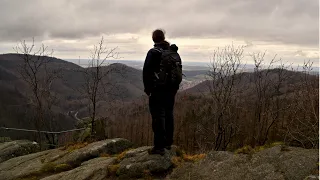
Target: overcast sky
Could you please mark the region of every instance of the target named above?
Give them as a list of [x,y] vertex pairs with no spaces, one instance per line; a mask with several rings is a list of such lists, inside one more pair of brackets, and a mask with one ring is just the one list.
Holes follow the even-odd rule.
[[230,44],[239,45],[247,45],[246,53],[266,50],[269,56],[276,54],[286,61],[300,64],[307,59],[315,60],[317,65],[319,54],[318,50],[319,38],[319,0],[183,0],[89,0],[54,0],[50,1],[38,0],[0,0],[0,53],[6,53],[13,52],[12,48],[21,40],[31,40],[33,36],[37,43],[43,43],[55,51],[54,56],[64,59],[88,58],[93,45],[97,43],[103,35],[109,47],[116,47],[123,58],[129,60],[144,60],[146,53],[153,45],[151,33],[154,28],[162,28],[166,30],[166,35],[169,42],[178,44],[183,61],[208,61],[210,54],[215,48]]

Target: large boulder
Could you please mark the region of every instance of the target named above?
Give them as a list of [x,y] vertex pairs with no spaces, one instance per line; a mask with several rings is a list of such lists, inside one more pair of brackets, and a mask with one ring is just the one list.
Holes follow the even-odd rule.
[[4,162],[0,164],[0,180],[8,180],[32,176],[42,176],[49,173],[56,173],[56,169],[60,167],[68,167],[73,168],[79,166],[83,162],[97,157],[101,154],[116,154],[121,152],[133,146],[133,144],[129,141],[125,139],[117,138],[115,139],[109,139],[92,143],[84,147],[70,151],[70,150],[55,149],[41,152],[33,154],[13,158]]
[[55,163],[60,164],[64,163],[69,164],[73,166],[77,166],[81,164],[83,162],[93,158],[97,157],[101,154],[117,154],[122,152],[127,149],[131,148],[134,144],[125,139],[119,138],[115,138],[117,139],[109,139],[92,143],[82,148],[73,151],[61,157],[54,161]]
[[32,142],[27,140],[16,140],[14,141],[2,143],[0,145],[0,163],[12,158],[29,154],[37,152],[40,150],[39,146],[36,142]]
[[171,161],[172,157],[176,155],[174,147],[171,151],[166,151],[165,155],[149,155],[147,151],[153,147],[146,146],[135,149],[131,149],[120,154],[115,157],[107,157],[97,158],[87,161],[83,163],[78,167],[69,171],[64,172],[44,178],[43,180],[62,180],[75,179],[84,180],[88,179],[92,180],[113,179],[128,179],[143,178],[146,174],[151,175],[157,174],[158,175],[165,174],[170,170],[173,165]]
[[163,156],[159,155],[149,155],[147,150],[153,148],[149,146],[144,146],[146,147],[141,147],[136,149],[130,150],[124,155],[124,157],[119,164],[120,165],[117,174],[121,179],[136,178],[142,177],[145,173],[158,174],[165,173],[169,170],[171,169],[172,165],[172,160],[171,162],[172,157],[176,155],[175,148],[169,151],[167,149]]
[[[319,150],[317,149],[308,149],[293,147],[291,147],[285,151],[281,151],[279,148],[273,150],[282,152],[277,155],[279,156],[275,156],[269,161],[273,161],[270,163],[280,172],[284,175],[285,179],[297,180],[302,179],[303,179],[309,175],[317,173],[319,177],[319,175],[317,171],[319,164]],[[271,151],[272,149],[273,148],[269,149]],[[260,159],[264,159],[263,157]]]
[[319,157],[318,156],[318,149],[305,149],[301,148],[287,147],[281,145],[266,149],[252,155],[242,154],[235,154],[230,152],[218,151],[213,151],[208,154],[205,159],[197,163],[187,163],[175,169],[170,176],[170,179],[192,179],[215,180],[284,180],[288,179],[293,180],[301,180],[307,178],[314,177],[313,174],[317,173]]
[[4,162],[0,164],[0,180],[10,180],[28,176],[35,174],[40,173],[42,169],[46,162],[50,161],[49,159],[54,158],[52,157],[63,155],[61,154],[68,153],[55,149],[53,150],[49,150],[27,155],[14,158],[11,159]]
[[103,180],[107,178],[108,176],[108,167],[114,163],[115,162],[115,158],[107,157],[100,157],[102,158],[97,158],[87,161],[83,163],[78,167],[69,171],[64,172],[41,179],[44,180],[89,180],[87,179],[94,180]]

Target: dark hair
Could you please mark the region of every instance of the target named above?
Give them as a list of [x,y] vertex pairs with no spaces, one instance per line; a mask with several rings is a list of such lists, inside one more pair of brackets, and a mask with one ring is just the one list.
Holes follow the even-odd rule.
[[154,42],[155,43],[159,43],[165,40],[165,35],[163,34],[165,34],[164,30],[159,29],[155,29],[157,30],[154,30],[152,34],[152,38]]

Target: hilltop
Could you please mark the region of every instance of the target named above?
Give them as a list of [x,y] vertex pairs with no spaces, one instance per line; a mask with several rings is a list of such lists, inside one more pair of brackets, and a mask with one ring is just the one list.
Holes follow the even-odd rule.
[[[29,129],[33,129],[35,128],[32,123],[30,123],[32,116],[32,109],[28,101],[28,96],[31,96],[31,91],[26,83],[22,79],[19,73],[20,68],[23,60],[19,54],[5,54],[0,56],[0,90],[1,94],[0,99],[0,126]],[[60,78],[53,82],[51,91],[53,92],[59,101],[52,108],[58,121],[53,130],[59,131],[61,130],[72,129],[76,124],[76,120],[67,112],[74,111],[79,111],[80,115],[87,116],[86,104],[84,103],[87,101],[84,95],[79,92],[79,89],[83,88],[85,81],[83,73],[82,72],[86,69],[75,64],[53,57],[45,57],[48,62],[46,67],[52,71],[60,71]],[[107,79],[108,83],[112,85],[112,86],[106,88],[105,101],[127,101],[142,96],[143,94],[141,71],[119,63],[115,63],[104,67],[102,67],[102,71],[109,71]],[[17,138],[26,136],[31,136],[30,133],[19,133],[7,131],[8,132],[0,132],[0,136],[8,136],[12,138]],[[98,102],[104,109],[108,103]],[[38,73],[44,73],[42,70]],[[39,78],[43,75],[39,74]]]
[[[4,54],[0,56],[0,90],[1,94],[0,99],[0,112],[2,112],[0,118],[0,126],[35,129],[28,121],[31,121],[26,117],[31,117],[29,111],[31,111],[27,98],[31,93],[31,91],[21,77],[19,73],[21,64],[23,60],[20,54]],[[83,87],[85,80],[82,72],[87,69],[76,64],[60,59],[53,57],[44,57],[48,60],[47,68],[53,71],[60,71],[61,78],[57,79],[52,86],[52,90],[59,101],[53,108],[54,112],[60,117],[55,129],[60,130],[70,129],[75,126],[76,121],[73,114],[77,113],[78,118],[89,116],[86,104],[87,100],[79,91]],[[106,108],[110,107],[110,103],[117,102],[128,102],[144,96],[142,77],[142,71],[115,61],[110,61],[112,63],[102,67],[102,72],[110,71],[106,80],[110,86],[104,87],[106,92],[104,101],[98,102],[98,114],[103,114]],[[200,70],[198,71],[184,71],[188,79],[197,79],[197,75],[205,74],[206,70]],[[185,79],[181,89],[184,89],[195,85],[194,82],[191,83]],[[6,132],[12,137],[16,137],[14,133]],[[23,132],[21,136],[25,135]],[[2,134],[7,136],[8,134]]]
[[[318,142],[318,82],[319,76],[297,71],[292,71],[284,69],[263,69],[258,72],[247,72],[239,73],[216,80],[207,80],[189,89],[180,91],[177,96],[175,107],[175,141],[184,149],[189,152],[208,149],[223,150],[233,150],[248,144],[254,146],[276,141],[284,141],[290,145],[312,148],[318,148]],[[151,144],[152,138],[151,118],[148,107],[148,98],[144,95],[142,81],[142,71],[119,63],[115,63],[101,68],[102,73],[112,70],[104,80],[114,85],[102,87],[111,93],[104,93],[104,100],[97,102],[97,115],[99,119],[96,131],[99,131],[99,139],[121,137],[126,138],[140,146]],[[88,100],[78,90],[82,88],[84,84],[82,71],[87,69],[59,59],[51,58],[50,68],[62,68],[62,78],[55,82],[52,89],[59,98],[59,103],[55,105],[54,112],[59,115],[59,121],[54,130],[70,129],[73,127],[86,128],[86,132],[90,132],[91,128],[88,124]],[[0,98],[1,111],[0,120],[1,125],[19,128],[34,128],[31,123],[30,108],[26,96],[29,92],[17,73],[17,69],[20,61],[17,54],[1,55],[0,64],[0,85],[3,94]],[[187,76],[196,78],[204,74],[205,70],[185,71]],[[11,136],[15,138],[23,138],[26,134],[2,131],[0,136]],[[219,133],[219,127],[224,130]]]

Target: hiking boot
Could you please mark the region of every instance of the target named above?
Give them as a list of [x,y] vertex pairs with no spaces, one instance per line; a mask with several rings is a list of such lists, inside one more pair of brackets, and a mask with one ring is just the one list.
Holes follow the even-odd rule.
[[153,148],[148,150],[149,155],[156,154],[158,154],[162,156],[166,153],[165,152],[164,148],[160,149],[157,149]]

